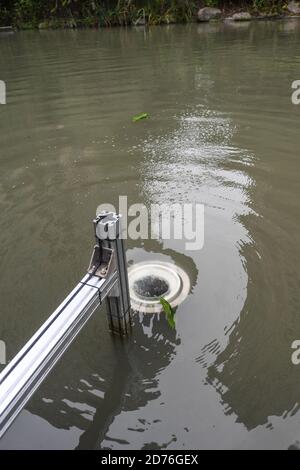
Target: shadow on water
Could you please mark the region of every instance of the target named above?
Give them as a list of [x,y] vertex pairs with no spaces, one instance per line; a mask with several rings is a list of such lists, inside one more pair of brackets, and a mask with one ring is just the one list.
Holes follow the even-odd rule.
[[[148,316],[141,319],[135,319],[133,337],[125,343],[116,338],[114,339],[115,357],[117,364],[112,373],[110,386],[106,393],[106,397],[96,410],[92,423],[80,437],[78,449],[99,448],[103,440],[106,439],[105,449],[109,443],[114,441],[120,444],[130,444],[124,439],[115,439],[109,436],[109,427],[116,415],[123,411],[133,410],[137,407],[143,407],[146,403],[159,397],[158,382],[157,376],[160,369],[166,368],[172,359],[176,348],[180,343],[175,331],[170,331],[163,315]],[[147,423],[140,423],[142,428]],[[150,332],[145,335],[145,329]]]

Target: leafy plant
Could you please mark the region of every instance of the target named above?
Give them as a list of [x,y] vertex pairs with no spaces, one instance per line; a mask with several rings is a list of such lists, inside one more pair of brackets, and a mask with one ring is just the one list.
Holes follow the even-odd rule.
[[25,24],[31,27],[37,27],[39,21],[39,17],[42,16],[44,9],[44,3],[40,0],[19,0],[14,4],[13,11],[16,23]]
[[170,327],[174,330],[176,325],[175,320],[175,312],[167,300],[162,297],[160,298],[160,302],[162,306],[168,322]]
[[219,1],[217,0],[206,0],[205,3],[206,6],[211,7],[218,7],[218,5]]
[[8,26],[6,25],[10,24],[10,12],[6,7],[2,7],[1,5],[0,10],[0,26]]
[[275,13],[280,11],[284,5],[285,2],[281,0],[252,0],[252,7],[257,11],[266,11],[271,13]]
[[167,24],[192,21],[196,19],[196,13],[200,6],[239,8],[243,5],[247,6],[251,11],[258,12],[277,13],[287,6],[287,0],[230,0],[129,0],[9,0],[0,0],[0,25],[12,25],[22,28],[26,27],[33,28],[38,28],[40,24],[48,22],[49,27],[63,27],[96,26],[105,26],[109,27],[116,26],[124,26],[134,24],[144,24],[148,25]]

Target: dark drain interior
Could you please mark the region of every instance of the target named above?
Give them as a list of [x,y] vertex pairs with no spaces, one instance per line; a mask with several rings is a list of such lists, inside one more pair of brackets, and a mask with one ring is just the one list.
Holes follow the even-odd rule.
[[134,282],[133,288],[135,292],[139,297],[151,299],[152,298],[158,298],[166,294],[169,290],[169,286],[167,282],[163,279],[156,276],[147,275],[141,278]]

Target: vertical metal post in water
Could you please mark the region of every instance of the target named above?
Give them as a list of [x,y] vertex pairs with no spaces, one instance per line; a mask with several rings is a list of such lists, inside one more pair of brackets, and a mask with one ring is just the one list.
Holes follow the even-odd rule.
[[131,327],[130,300],[126,257],[124,243],[121,237],[121,216],[111,212],[101,212],[94,221],[96,239],[100,252],[100,258],[103,258],[103,250],[107,249],[111,250],[113,254],[112,261],[112,266],[108,268],[116,271],[118,276],[118,282],[111,290],[106,298],[107,308],[107,315],[109,327],[112,332],[124,336],[128,334]]

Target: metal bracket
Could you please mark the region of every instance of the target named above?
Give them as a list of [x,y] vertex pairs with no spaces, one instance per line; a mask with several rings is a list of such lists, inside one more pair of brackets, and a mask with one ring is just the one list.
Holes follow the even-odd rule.
[[87,272],[90,274],[103,279],[109,277],[113,270],[114,258],[114,251],[111,249],[106,247],[102,247],[98,245],[95,245],[92,255],[89,267]]

